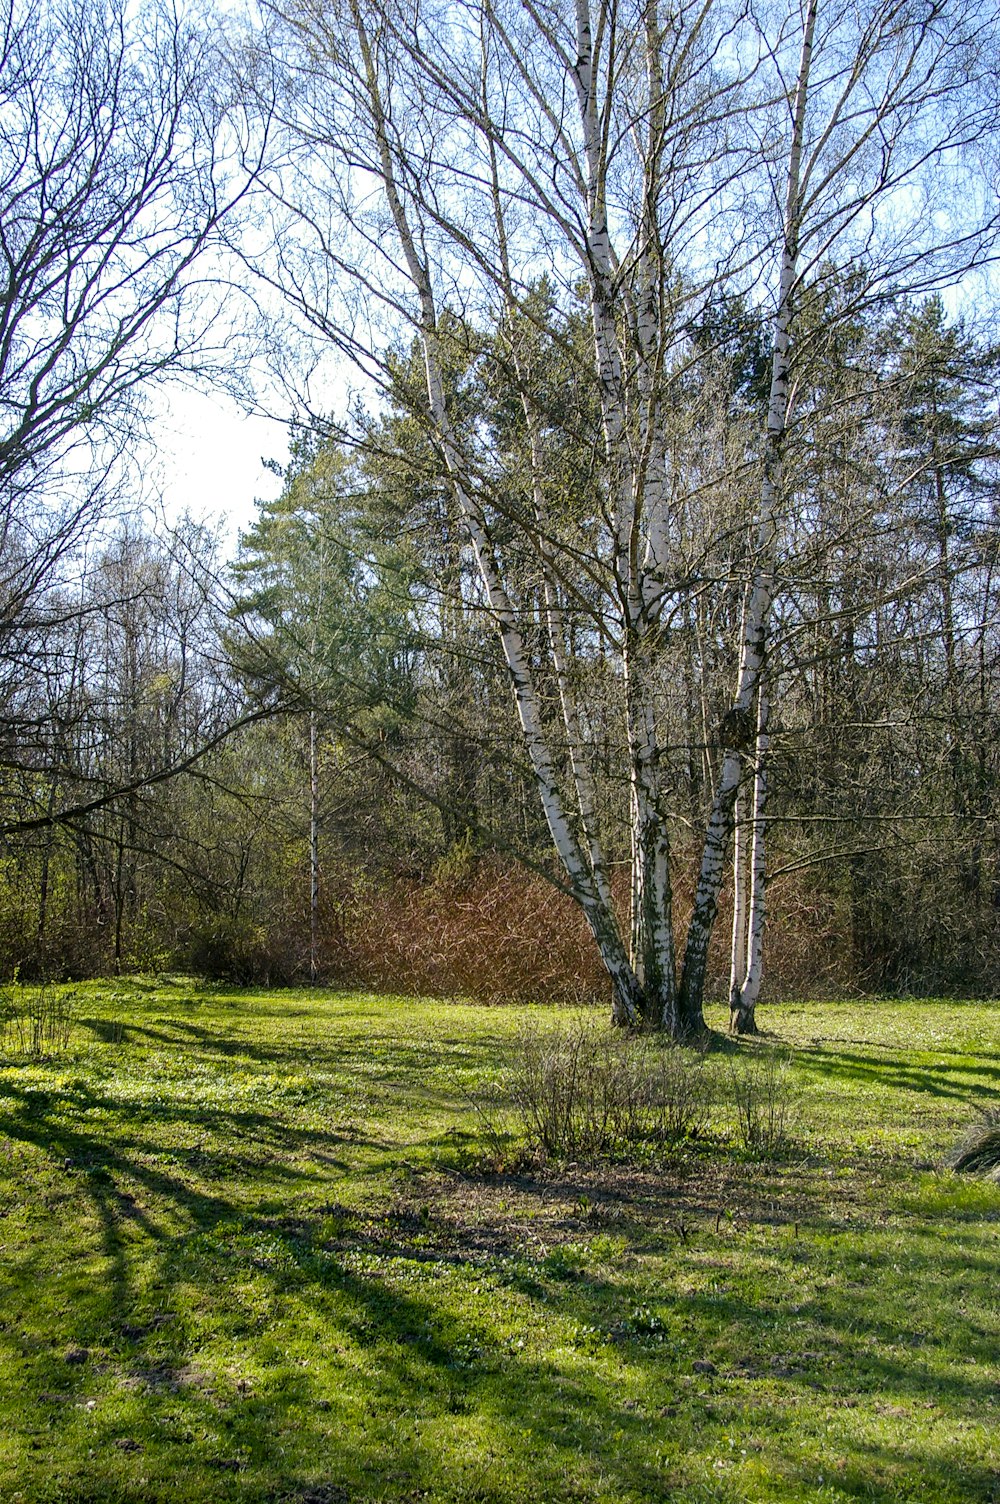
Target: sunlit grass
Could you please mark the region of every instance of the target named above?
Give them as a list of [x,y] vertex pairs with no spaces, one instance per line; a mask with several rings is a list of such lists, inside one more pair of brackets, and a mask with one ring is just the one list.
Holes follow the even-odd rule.
[[1000,1384],[1000,1186],[936,1168],[962,1129],[998,1095],[1000,1029],[991,1005],[943,1003],[820,1004],[767,1010],[770,1041],[788,1049],[798,1099],[789,1152],[771,1160],[740,1152],[725,1105],[714,1109],[709,1137],[662,1164],[545,1167],[506,1176],[482,1172],[471,1093],[511,1057],[527,1011],[320,992],[236,993],[178,980],[77,988],[70,1048],[47,1059],[8,1058],[0,1070],[0,1500],[7,1501],[469,1501],[943,1501],[1000,1501],[996,1423]]

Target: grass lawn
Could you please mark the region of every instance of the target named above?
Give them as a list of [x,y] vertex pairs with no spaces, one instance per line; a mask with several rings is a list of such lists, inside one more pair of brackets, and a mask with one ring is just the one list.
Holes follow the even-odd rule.
[[48,1060],[0,1060],[0,1501],[295,1501],[699,1501],[1000,1501],[1000,1187],[935,1168],[963,1128],[1000,1094],[1000,1014],[988,1003],[819,1004],[762,1009],[767,1029],[790,1049],[799,1102],[792,1150],[770,1162],[740,1152],[721,1106],[707,1138],[660,1163],[544,1166],[503,1174],[478,1170],[477,1120],[466,1095],[508,1059],[527,1012],[337,993],[228,991],[180,981],[78,987],[70,1046]]

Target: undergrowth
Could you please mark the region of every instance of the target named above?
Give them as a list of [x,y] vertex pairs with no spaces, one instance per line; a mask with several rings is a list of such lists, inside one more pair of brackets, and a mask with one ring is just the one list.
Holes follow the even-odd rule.
[[60,1054],[68,1050],[74,1022],[73,992],[51,984],[39,984],[33,986],[9,988],[0,993],[0,1056],[26,1056],[38,1058]]
[[947,1161],[954,1170],[986,1175],[994,1179],[1000,1178],[1000,1109],[988,1108],[983,1113],[979,1122],[967,1130],[959,1144]]
[[654,1036],[610,1029],[602,1022],[586,1017],[543,1027],[531,1021],[519,1031],[506,1068],[471,1096],[490,1161],[498,1169],[516,1163],[675,1154],[710,1131],[737,1142],[748,1155],[773,1155],[789,1148],[797,1096],[785,1057],[761,1044],[738,1046],[723,1064],[695,1051],[682,1049]]

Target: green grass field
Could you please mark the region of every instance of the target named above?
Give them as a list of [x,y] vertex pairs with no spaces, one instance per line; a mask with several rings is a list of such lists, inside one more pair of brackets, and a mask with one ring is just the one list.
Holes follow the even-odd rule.
[[180,981],[78,987],[70,1046],[46,1060],[3,1056],[0,1068],[0,1501],[20,1501],[372,1501],[825,1501],[1000,1501],[1000,1186],[939,1169],[943,1153],[1000,1089],[1000,1018],[993,1004],[883,1003],[772,1007],[761,1021],[789,1049],[799,1097],[791,1147],[778,1159],[756,1159],[738,1149],[725,1106],[715,1109],[708,1137],[661,1162],[529,1166],[505,1174],[484,1170],[470,1095],[510,1057],[527,1012],[349,994],[232,992]]

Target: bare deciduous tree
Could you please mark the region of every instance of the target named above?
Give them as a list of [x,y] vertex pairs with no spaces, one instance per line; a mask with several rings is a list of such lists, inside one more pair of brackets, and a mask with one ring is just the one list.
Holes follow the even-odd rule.
[[5,0],[0,10],[0,720],[3,763],[31,768],[44,753],[47,682],[64,672],[50,654],[73,607],[65,587],[101,517],[121,515],[136,505],[136,460],[151,385],[171,375],[188,376],[224,347],[222,263],[208,259],[222,223],[243,201],[266,135],[250,136],[227,84],[218,30],[158,3],[129,5],[116,0]]

